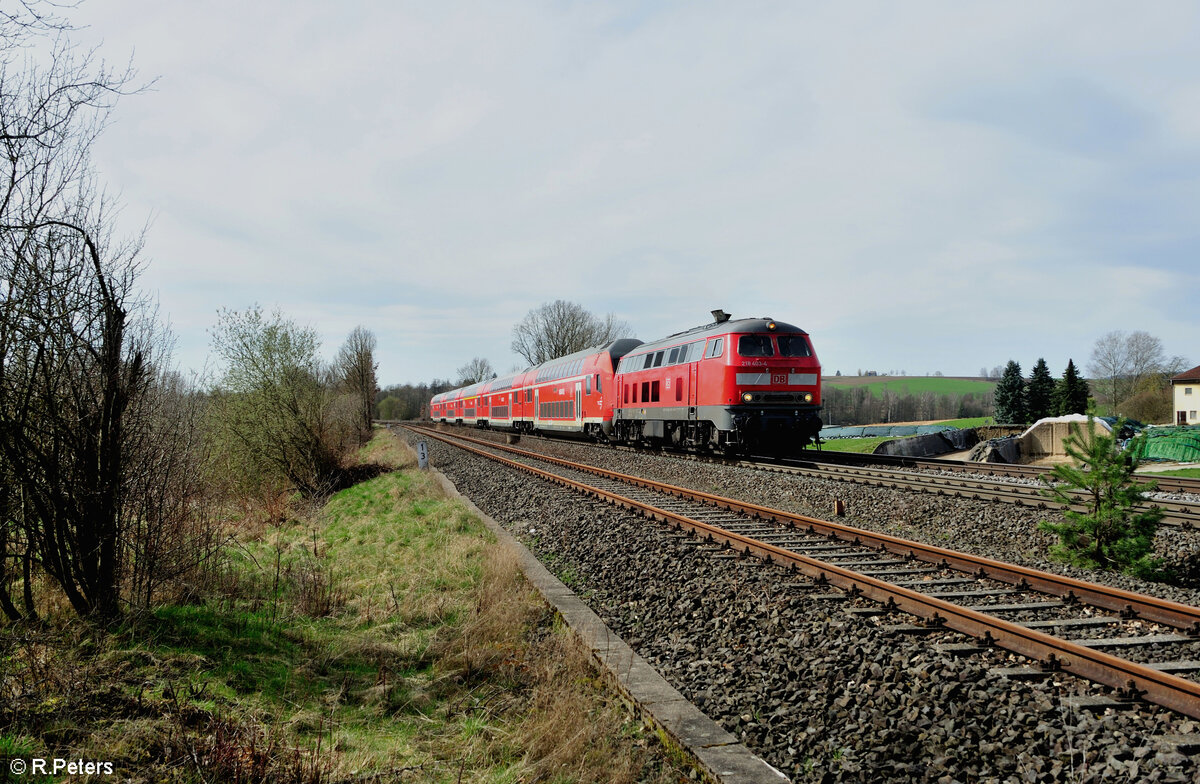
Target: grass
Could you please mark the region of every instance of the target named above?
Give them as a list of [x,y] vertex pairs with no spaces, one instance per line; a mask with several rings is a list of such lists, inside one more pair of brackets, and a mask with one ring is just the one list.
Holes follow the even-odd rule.
[[997,382],[965,378],[910,376],[877,376],[867,377],[827,376],[822,378],[822,385],[827,388],[848,389],[859,387],[866,387],[874,397],[881,397],[885,389],[897,395],[918,395],[930,392],[936,395],[959,396],[970,394],[982,396],[993,392]]
[[[186,603],[161,606],[105,637],[78,621],[64,621],[41,633],[5,633],[0,654],[0,749],[114,761],[118,775],[132,780],[325,782],[370,779],[442,782],[559,781],[678,781],[683,774],[615,696],[606,690],[570,633],[556,629],[543,603],[523,580],[515,560],[461,504],[446,498],[428,472],[406,469],[384,474],[338,493],[314,516],[242,531],[219,572]],[[413,458],[392,436],[381,432],[361,456],[403,467]]]
[[867,438],[839,438],[821,442],[821,450],[826,451],[863,453],[872,453],[879,444],[893,440],[891,437],[871,437]]
[[1152,478],[1156,476],[1169,476],[1200,479],[1200,468],[1187,468],[1185,469],[1175,469],[1162,471],[1144,472],[1138,474],[1139,478]]

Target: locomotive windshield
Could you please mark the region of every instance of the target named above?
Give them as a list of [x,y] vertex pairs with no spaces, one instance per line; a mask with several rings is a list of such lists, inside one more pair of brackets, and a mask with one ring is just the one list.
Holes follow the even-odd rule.
[[744,334],[739,338],[738,345],[738,352],[741,357],[762,357],[773,356],[774,353],[770,336],[766,335]]
[[779,335],[777,338],[780,356],[799,357],[807,357],[812,355],[808,344],[806,340],[803,336],[799,335],[792,336],[788,335]]

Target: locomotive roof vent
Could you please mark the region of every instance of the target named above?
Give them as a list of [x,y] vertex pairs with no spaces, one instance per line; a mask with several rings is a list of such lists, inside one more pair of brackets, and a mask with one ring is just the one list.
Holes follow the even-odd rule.
[[717,309],[711,311],[716,323],[723,323],[729,320],[731,316],[722,309]]

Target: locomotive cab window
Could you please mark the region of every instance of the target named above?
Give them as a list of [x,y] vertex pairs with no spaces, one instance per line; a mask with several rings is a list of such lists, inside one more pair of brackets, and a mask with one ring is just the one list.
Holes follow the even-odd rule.
[[780,355],[791,357],[807,357],[812,355],[808,344],[804,336],[798,335],[791,336],[787,335],[779,335],[777,341]]
[[709,341],[707,350],[705,354],[705,358],[713,358],[722,356],[723,352],[723,338],[717,338]]
[[747,334],[740,336],[738,342],[738,354],[743,357],[761,357],[772,356],[774,352],[771,340],[769,335],[762,335]]

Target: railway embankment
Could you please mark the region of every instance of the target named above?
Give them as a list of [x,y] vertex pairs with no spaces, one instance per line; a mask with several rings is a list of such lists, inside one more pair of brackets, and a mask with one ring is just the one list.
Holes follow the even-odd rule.
[[[523,542],[689,700],[793,780],[976,780],[1031,781],[1125,779],[1189,781],[1197,774],[1197,757],[1170,738],[1195,732],[1197,723],[1153,706],[1133,703],[1123,710],[1095,709],[1104,690],[1067,676],[1020,682],[997,674],[1007,655],[1002,652],[964,653],[963,640],[948,633],[934,646],[925,635],[906,632],[900,618],[861,611],[858,600],[825,596],[802,579],[648,524],[645,520],[438,444],[432,446],[434,462],[470,497]],[[740,477],[726,467],[637,457],[638,474],[657,461],[673,484],[700,484],[729,496],[731,482],[741,489],[773,487],[785,497],[774,477],[751,471]],[[635,459],[627,453],[610,454],[630,473]],[[957,531],[943,519],[939,530],[953,539]],[[821,492],[823,511],[827,512],[829,494]],[[855,497],[851,503],[865,507],[868,500]]]

